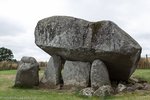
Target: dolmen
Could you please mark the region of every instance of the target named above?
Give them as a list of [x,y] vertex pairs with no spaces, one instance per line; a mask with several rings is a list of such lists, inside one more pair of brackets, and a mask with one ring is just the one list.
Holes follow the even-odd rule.
[[105,85],[109,85],[110,87],[112,81],[128,81],[128,80],[137,67],[138,61],[139,61],[142,48],[133,38],[118,26],[114,22],[105,20],[96,22],[90,22],[82,19],[66,16],[51,16],[53,17],[46,18],[39,21],[35,29],[35,41],[36,45],[50,55],[51,57],[49,61],[43,77],[41,82],[46,83],[50,85],[56,85],[63,84],[64,86],[91,87],[97,89]]

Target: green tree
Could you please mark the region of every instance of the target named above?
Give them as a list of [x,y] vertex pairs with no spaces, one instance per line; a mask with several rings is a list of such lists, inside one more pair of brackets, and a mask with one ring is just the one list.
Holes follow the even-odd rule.
[[0,61],[9,61],[13,60],[14,55],[13,54],[11,50],[3,47],[1,47],[0,50]]

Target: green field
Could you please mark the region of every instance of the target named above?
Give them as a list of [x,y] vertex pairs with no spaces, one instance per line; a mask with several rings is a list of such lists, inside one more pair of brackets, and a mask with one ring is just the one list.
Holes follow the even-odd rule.
[[[104,98],[92,97],[84,97],[79,95],[78,92],[60,91],[44,89],[35,88],[31,89],[26,89],[12,88],[14,83],[15,78],[16,70],[9,70],[5,71],[0,71],[0,100],[149,100],[150,98],[150,92],[148,91],[134,92],[118,94],[114,96]],[[142,78],[150,82],[150,70],[143,70],[139,69],[141,70],[136,70],[136,71],[133,75],[133,76]],[[43,73],[43,71],[40,71],[40,77]]]

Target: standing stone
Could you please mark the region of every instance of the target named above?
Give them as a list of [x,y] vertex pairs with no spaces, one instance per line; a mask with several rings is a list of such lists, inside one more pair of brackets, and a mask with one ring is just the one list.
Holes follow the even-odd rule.
[[39,65],[35,58],[31,57],[22,57],[22,58],[20,62],[19,67],[18,67],[15,81],[15,85],[13,86],[18,87],[30,87],[37,86],[39,83],[39,75],[38,73],[39,69]]
[[63,75],[62,73],[64,84],[65,85],[72,86],[87,87],[89,84],[90,68],[90,63],[88,62],[72,61],[66,61],[64,66]]
[[98,88],[104,85],[110,85],[109,75],[107,69],[107,68],[104,63],[100,60],[94,60],[93,64],[92,62],[91,73],[91,87],[96,88]]
[[48,63],[47,67],[44,73],[44,75],[41,81],[42,83],[46,83],[50,85],[57,85],[61,83],[62,79],[61,73],[62,67],[62,60],[60,56],[53,55],[50,59]]

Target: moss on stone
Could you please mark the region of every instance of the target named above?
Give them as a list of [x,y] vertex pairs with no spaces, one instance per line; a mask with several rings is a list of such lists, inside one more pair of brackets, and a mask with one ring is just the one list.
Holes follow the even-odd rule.
[[104,23],[103,21],[98,21],[100,22],[96,22],[92,24],[90,25],[92,26],[90,26],[92,30],[92,41],[93,41],[96,33],[98,33],[99,29],[101,29],[103,27]]
[[96,34],[98,31],[103,25],[103,23],[101,22],[95,22],[97,23],[93,23],[91,26],[93,33],[94,34]]

